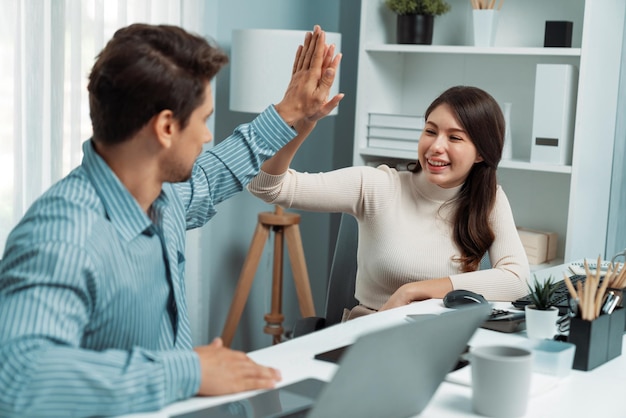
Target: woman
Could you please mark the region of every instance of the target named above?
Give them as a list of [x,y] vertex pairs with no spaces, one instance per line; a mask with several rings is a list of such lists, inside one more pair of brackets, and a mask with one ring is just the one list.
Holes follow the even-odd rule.
[[[320,174],[298,173],[288,167],[305,136],[296,138],[262,166],[262,172],[247,186],[251,192],[269,203],[312,211],[345,212],[357,217],[359,225],[358,267],[355,296],[361,305],[357,310],[374,311],[389,309],[415,301],[443,297],[452,289],[467,289],[481,294],[489,300],[512,301],[527,294],[527,280],[530,274],[527,258],[518,235],[508,200],[496,180],[496,169],[501,157],[505,127],[503,115],[496,101],[486,92],[475,87],[457,86],[446,90],[430,105],[425,114],[426,122],[418,144],[418,158],[411,171],[400,172],[385,165],[377,167],[351,167]],[[492,265],[491,269],[479,270],[480,261],[488,250]]]

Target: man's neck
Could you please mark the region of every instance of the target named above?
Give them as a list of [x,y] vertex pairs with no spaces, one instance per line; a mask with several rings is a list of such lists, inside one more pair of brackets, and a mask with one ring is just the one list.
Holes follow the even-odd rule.
[[94,141],[94,149],[103,159],[130,193],[137,201],[143,210],[147,213],[151,205],[158,197],[161,192],[162,184],[158,175],[158,163],[152,154],[146,151],[147,147],[142,142],[139,138],[135,138],[113,145],[104,145],[100,142]]

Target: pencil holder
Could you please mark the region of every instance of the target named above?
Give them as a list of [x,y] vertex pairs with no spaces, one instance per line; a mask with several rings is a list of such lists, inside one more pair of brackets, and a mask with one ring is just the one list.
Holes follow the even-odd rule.
[[609,326],[609,330],[607,350],[607,361],[622,355],[622,348],[624,331],[626,328],[626,309],[619,307],[610,315]]
[[610,315],[601,315],[593,321],[589,321],[576,317],[570,319],[570,325],[568,341],[576,346],[573,368],[577,370],[588,371],[593,369],[620,355],[622,351],[622,344],[626,317],[624,308],[620,307],[613,311]]

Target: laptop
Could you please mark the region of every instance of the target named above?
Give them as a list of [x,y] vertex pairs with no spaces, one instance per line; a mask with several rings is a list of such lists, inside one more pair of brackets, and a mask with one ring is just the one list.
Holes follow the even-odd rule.
[[328,383],[314,378],[306,379],[243,399],[176,416],[172,418],[226,418],[236,417],[259,418],[299,417],[316,418],[349,417],[411,417],[422,412],[447,374],[454,368],[475,331],[488,317],[491,312],[490,304],[478,304],[437,315],[426,315],[419,320],[411,319],[405,323],[362,335],[341,355],[336,373]]

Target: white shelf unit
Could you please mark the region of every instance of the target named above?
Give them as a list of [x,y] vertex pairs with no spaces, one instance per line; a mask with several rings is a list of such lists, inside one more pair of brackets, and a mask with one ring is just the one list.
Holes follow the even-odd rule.
[[[518,225],[555,232],[559,234],[558,257],[566,262],[587,257],[605,256],[613,145],[615,138],[616,111],[626,3],[622,0],[531,0],[504,2],[500,15],[495,47],[473,47],[470,0],[448,0],[452,7],[449,13],[436,17],[433,45],[401,45],[395,43],[396,16],[384,7],[384,0],[362,0],[353,164],[358,165],[400,160],[405,163],[416,158],[416,152],[367,147],[367,122],[369,112],[408,114],[423,114],[430,102],[444,90],[454,85],[472,85],[486,89],[499,103],[512,102],[511,127],[513,142],[513,159],[501,161],[498,172],[499,180],[508,196]],[[578,72],[578,87],[572,165],[568,166],[529,163],[530,158],[536,65],[542,63],[575,65]],[[545,20],[573,20],[572,48],[543,48]]]

